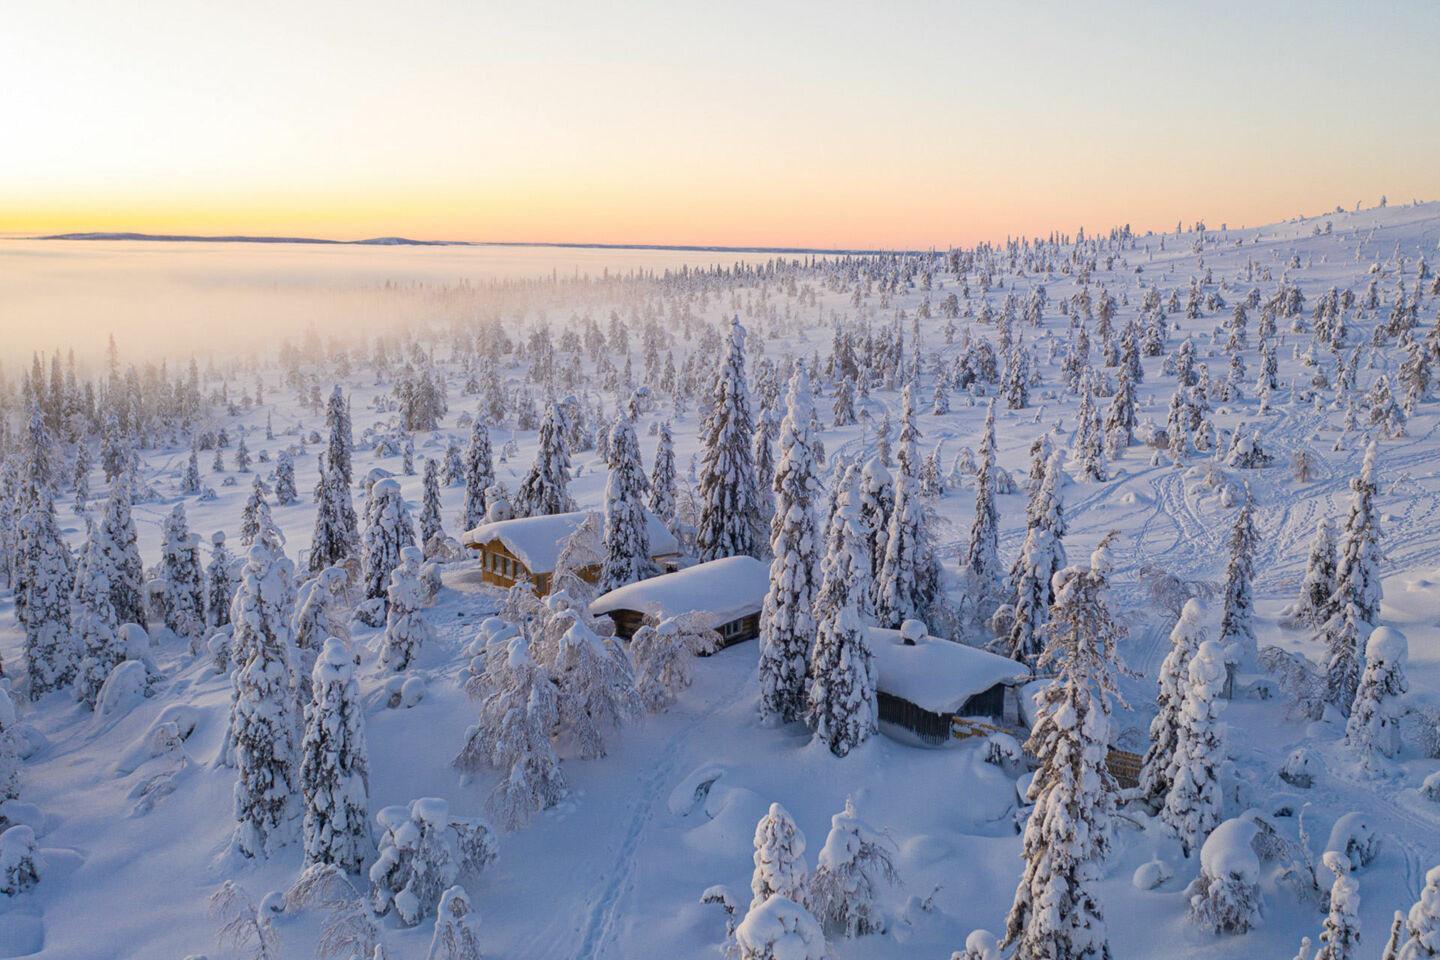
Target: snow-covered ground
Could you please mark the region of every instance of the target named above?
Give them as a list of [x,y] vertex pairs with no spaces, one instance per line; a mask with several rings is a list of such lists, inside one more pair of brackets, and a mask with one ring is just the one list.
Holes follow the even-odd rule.
[[[1021,868],[1015,779],[982,759],[982,739],[932,751],[878,736],[842,760],[811,741],[805,726],[765,727],[758,721],[757,644],[746,642],[697,663],[696,681],[670,709],[610,735],[607,757],[563,760],[570,795],[523,830],[500,835],[498,861],[464,883],[479,914],[488,958],[719,957],[726,929],[720,907],[699,903],[705,888],[724,883],[747,903],[755,823],[779,801],[807,834],[812,867],[834,815],[853,797],[859,816],[890,835],[903,887],[889,894],[889,932],[830,944],[835,958],[948,957],[975,927],[1001,931]],[[21,801],[36,808],[45,872],[33,891],[0,901],[0,957],[111,958],[227,957],[205,903],[224,880],[235,879],[255,901],[292,883],[302,864],[298,842],[257,863],[231,853],[233,768],[214,765],[225,730],[231,684],[175,641],[154,648],[163,675],[152,696],[122,714],[101,717],[57,692],[34,703],[14,698],[37,747],[24,763]],[[1178,469],[1138,444],[1111,465],[1111,480],[1066,485],[1067,553],[1082,559],[1109,530],[1120,530],[1112,583],[1129,635],[1119,648],[1128,669],[1119,744],[1142,754],[1172,619],[1150,599],[1139,572],[1157,566],[1184,580],[1221,582],[1236,501],[1223,488],[1249,481],[1260,536],[1255,585],[1259,642],[1323,657],[1307,632],[1279,625],[1281,609],[1294,600],[1318,519],[1342,520],[1366,445],[1363,431],[1341,431],[1346,411],[1294,400],[1312,373],[1296,357],[1311,341],[1278,317],[1279,389],[1262,415],[1256,395],[1258,310],[1251,310],[1244,400],[1213,405],[1216,427],[1257,429],[1273,466],[1211,474],[1206,453]],[[1386,303],[1351,323],[1350,344],[1367,344],[1401,277],[1408,293],[1424,290],[1417,339],[1427,333],[1439,301],[1416,276],[1420,258],[1440,259],[1440,203],[1330,214],[1243,231],[1213,231],[1145,237],[1090,272],[1090,287],[1122,298],[1116,328],[1138,313],[1145,286],[1185,294],[1208,270],[1228,306],[1189,320],[1175,310],[1166,355],[1189,333],[1217,383],[1225,372],[1223,324],[1253,286],[1268,298],[1284,276],[1305,294],[1304,317],[1331,286],[1362,296],[1373,276]],[[1284,698],[1232,700],[1224,712],[1233,767],[1227,817],[1250,805],[1269,813],[1310,803],[1304,818],[1317,854],[1337,818],[1358,810],[1382,839],[1378,857],[1358,872],[1365,953],[1378,955],[1394,909],[1409,909],[1440,856],[1440,804],[1423,799],[1418,787],[1440,764],[1420,748],[1421,713],[1408,715],[1404,751],[1378,772],[1363,772],[1340,742],[1344,721],[1297,719]],[[414,707],[388,707],[377,630],[356,628],[369,748],[371,809],[438,796],[458,815],[483,816],[488,777],[465,783],[451,764],[477,709],[463,691],[466,646],[503,599],[466,559],[445,566],[443,591],[426,613],[438,634],[411,672],[426,679],[426,696]],[[848,324],[863,311],[877,331],[904,309],[907,344],[916,307],[928,297],[932,316],[921,323],[927,366],[918,395],[928,402],[932,353],[949,364],[963,347],[946,343],[939,302],[958,285],[951,274],[852,306],[851,294],[815,271],[791,286],[718,283],[705,297],[662,295],[658,280],[597,288],[613,298],[544,303],[557,345],[570,316],[654,311],[678,365],[692,348],[672,318],[684,310],[711,328],[736,313],[752,332],[747,361],[829,354],[834,316]],[[1216,936],[1187,924],[1184,890],[1199,868],[1159,826],[1122,821],[1101,890],[1115,958],[1292,956],[1302,936],[1318,937],[1322,913],[1278,881],[1279,861],[1263,863],[1264,922],[1245,936]],[[1377,467],[1385,597],[1381,618],[1408,636],[1411,704],[1440,706],[1440,403],[1424,401],[1408,419],[1407,437],[1381,440]],[[306,363],[303,397],[274,362],[221,364],[231,398],[265,380],[265,403],[213,421],[272,454],[325,423],[306,403],[308,384],[345,386],[358,438],[396,415],[376,405],[392,383],[375,375],[366,348],[340,377],[332,363]],[[1039,329],[1016,323],[1027,343],[1038,343],[1042,380],[1024,410],[997,409],[998,461],[1019,479],[1029,470],[1031,441],[1057,423],[1068,446],[1076,403],[1058,372],[1068,321],[1055,306],[1080,288],[1069,272],[1018,276],[1001,270],[986,294],[972,272],[964,311],[1045,285],[1050,301]],[[237,534],[250,476],[227,488],[202,453],[202,479],[219,494],[208,501],[178,493],[188,446],[144,450],[143,474],[157,494],[134,508],[146,567],[160,559],[160,521],[184,501],[193,531]],[[949,414],[921,414],[922,453],[944,440],[944,465],[963,447],[978,449],[986,400],[954,391]],[[450,413],[436,433],[415,436],[417,462],[468,436],[456,419],[478,408],[438,322],[434,359],[449,381]],[[829,385],[818,400],[828,465],[866,450],[884,411],[898,423],[899,393],[872,390],[869,424],[831,428]],[[975,497],[969,479],[936,499],[931,535],[949,574],[967,541]],[[296,459],[300,503],[272,508],[294,558],[310,543],[318,445]],[[671,417],[682,481],[698,448],[694,400],[678,418],[664,399],[636,425],[647,467],[655,449],[651,425]],[[512,430],[513,421],[493,427],[499,480],[514,490],[531,462],[536,432]],[[140,745],[157,716],[182,705],[199,719],[179,754],[151,758]],[[1163,427],[1175,379],[1146,357],[1138,415]],[[281,958],[313,956],[318,920],[302,910],[276,918]],[[594,449],[574,454],[573,498],[584,508],[602,505],[606,472]],[[1024,491],[1000,496],[1001,560],[1008,566],[1024,538]],[[21,674],[23,638],[8,594],[0,597],[0,654],[11,677]],[[1357,397],[1384,373],[1394,382],[1403,353],[1393,346],[1361,350]],[[1275,775],[1286,755],[1303,744],[1322,762],[1314,787],[1299,790]],[[383,937],[389,957],[424,958],[431,925],[402,930],[390,919]],[[1175,876],[1152,891],[1131,883],[1136,868],[1159,857]],[[376,466],[400,474],[400,459],[360,444],[356,477]],[[463,488],[442,490],[446,531],[457,535]],[[73,547],[86,530],[63,496],[59,517]],[[1301,447],[1314,457],[1314,479],[1296,482],[1289,463]],[[508,392],[525,388],[527,367],[504,361]],[[629,330],[637,383],[644,353],[638,319]],[[418,514],[420,471],[397,479]],[[527,338],[535,313],[505,321],[515,339]],[[956,327],[993,341],[996,329],[961,317]],[[612,413],[617,399],[592,379],[587,390]],[[1277,816],[1281,834],[1296,837],[1296,817]],[[98,502],[105,492],[98,470],[90,484]],[[1051,363],[1047,337],[1062,343]]]

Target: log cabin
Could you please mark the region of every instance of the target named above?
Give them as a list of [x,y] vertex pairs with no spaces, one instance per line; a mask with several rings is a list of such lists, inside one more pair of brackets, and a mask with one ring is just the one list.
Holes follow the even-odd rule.
[[607,614],[615,621],[617,635],[628,640],[638,630],[648,613],[662,618],[698,611],[707,611],[715,616],[715,631],[721,636],[721,648],[758,637],[759,617],[769,585],[769,565],[750,557],[740,556],[718,559],[624,586],[600,596],[589,606],[593,615]]
[[[482,581],[499,587],[509,588],[522,579],[530,581],[539,597],[548,594],[559,557],[566,541],[589,515],[585,510],[569,513],[499,520],[483,524],[461,535],[461,541],[465,546],[480,552]],[[646,514],[652,559],[664,569],[673,569],[680,559],[680,545],[661,520],[647,509]],[[588,582],[598,582],[601,570],[599,562],[579,568],[577,573]],[[599,545],[595,544],[591,555],[598,555]]]

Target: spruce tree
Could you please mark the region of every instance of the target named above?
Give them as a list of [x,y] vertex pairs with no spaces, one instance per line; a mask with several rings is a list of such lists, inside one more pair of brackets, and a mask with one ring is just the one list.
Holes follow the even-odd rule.
[[313,496],[318,505],[308,562],[309,571],[316,572],[337,564],[356,552],[358,539],[358,522],[349,485],[340,470],[331,464],[328,453],[320,456],[320,476]]
[[1065,530],[1060,491],[1063,477],[1060,451],[1051,454],[1044,481],[1034,492],[1027,509],[1028,519],[1026,537],[1009,579],[1014,593],[1015,614],[1009,634],[1000,645],[1000,653],[1034,668],[1043,650],[1043,630],[1054,595],[1053,577],[1066,560],[1060,538]]
[[31,700],[72,683],[77,667],[77,648],[72,634],[71,597],[74,577],[69,549],[62,538],[51,498],[42,489],[37,500],[19,521],[17,532],[17,555],[15,565],[15,610],[25,632],[24,652],[28,670],[28,695]]
[[[880,625],[897,628],[908,619],[927,620],[938,588],[923,504],[915,478],[908,473],[902,462],[889,524],[886,534],[885,551],[876,583],[875,613]],[[914,463],[913,450],[910,455],[900,458]]]
[[1306,570],[1297,602],[1294,609],[1296,622],[1313,627],[1318,627],[1328,620],[1331,613],[1331,604],[1336,588],[1336,554],[1334,525],[1330,518],[1326,517],[1317,522],[1316,530],[1307,559]]
[[880,892],[885,887],[898,884],[899,879],[893,864],[888,838],[858,817],[852,799],[847,797],[844,811],[832,816],[830,832],[817,859],[816,869],[810,880],[808,892],[817,918],[824,927],[848,938],[883,932],[887,927],[886,917],[878,901]]
[[1220,767],[1225,762],[1223,726],[1218,720],[1226,681],[1225,652],[1217,642],[1207,640],[1202,643],[1188,664],[1175,740],[1175,750],[1166,773],[1171,785],[1159,816],[1179,835],[1185,854],[1199,849],[1204,840],[1222,818],[1223,800],[1220,782]]
[[633,422],[629,417],[621,417],[612,429],[610,436],[610,469],[607,481],[603,541],[604,559],[598,588],[603,592],[656,575],[660,571],[652,558],[644,496],[647,484]]
[[995,403],[992,398],[988,406],[981,446],[980,466],[976,478],[976,507],[963,568],[973,600],[976,620],[987,620],[999,604],[1001,596],[1001,575],[998,548],[999,513],[995,500]]
[[1400,631],[1387,627],[1379,627],[1371,633],[1366,645],[1366,662],[1346,726],[1345,743],[1357,753],[1366,769],[1373,769],[1380,758],[1393,758],[1398,754],[1401,746],[1400,725],[1405,708],[1401,700],[1408,690],[1404,669],[1408,654],[1408,642]]
[[101,533],[96,529],[87,542],[76,573],[71,618],[80,648],[81,657],[76,677],[76,698],[91,709],[95,707],[99,691],[115,667],[125,659],[125,646],[119,635],[119,622],[112,602],[111,556],[105,551]]
[[132,512],[131,490],[128,479],[122,475],[112,484],[100,530],[100,546],[107,556],[107,570],[110,576],[112,602],[119,623],[146,624],[143,590],[144,582],[143,569],[136,544],[137,538]]
[[486,490],[495,483],[492,451],[488,427],[478,415],[473,423],[470,439],[465,451],[464,472],[465,494],[464,499],[463,528],[468,531],[484,523],[487,510]]
[[231,677],[234,685],[232,744],[238,779],[235,790],[236,846],[247,857],[264,857],[291,839],[293,803],[298,783],[297,726],[292,710],[289,615],[287,609],[290,587],[283,557],[277,555],[263,539],[251,547],[233,606],[234,635],[231,647],[238,666]]
[[668,526],[674,523],[676,512],[676,472],[673,440],[669,420],[660,424],[655,456],[650,478],[650,510]]
[[1072,566],[1057,574],[1054,610],[1046,628],[1046,648],[1039,667],[1054,671],[1056,678],[1039,696],[1038,716],[1026,749],[1040,764],[1027,794],[1034,804],[1023,834],[1023,855],[1026,865],[1010,911],[1004,943],[1017,960],[1108,960],[1110,954],[1102,909],[1096,888],[1104,861],[1111,851],[1116,784],[1106,765],[1110,723],[1110,700],[1117,697],[1116,643],[1125,629],[1113,619],[1107,600],[1111,534],[1094,553],[1088,568]]
[[306,712],[306,726],[301,748],[301,787],[304,803],[303,835],[305,864],[331,863],[348,873],[357,873],[370,852],[368,784],[368,762],[362,706],[355,677],[355,659],[341,639],[327,639],[309,679],[313,698]]
[[1359,897],[1358,884],[1352,874],[1352,865],[1344,853],[1330,849],[1323,856],[1323,864],[1335,877],[1329,896],[1329,907],[1321,936],[1321,946],[1315,956],[1315,960],[1354,960],[1360,939]]
[[423,491],[421,515],[419,519],[421,544],[428,552],[433,539],[439,537],[443,539],[444,533],[441,515],[441,507],[438,463],[432,458],[426,458],[422,483]]
[[1073,454],[1073,459],[1078,466],[1081,479],[1101,483],[1107,479],[1105,460],[1105,445],[1098,410],[1093,400],[1091,379],[1088,373],[1084,380],[1081,402],[1077,414],[1077,430]]
[[1395,956],[1396,960],[1426,960],[1440,955],[1440,865],[1427,871],[1424,887],[1419,898],[1407,914],[1403,936]]
[[805,837],[786,809],[778,803],[772,803],[766,815],[757,823],[754,838],[751,911],[755,910],[773,897],[781,897],[803,905],[806,899],[808,871],[804,855],[806,844]]
[[206,581],[205,585],[209,625],[218,628],[230,624],[232,602],[235,594],[236,584],[231,574],[234,558],[225,545],[225,534],[218,531],[212,535],[212,558],[206,569]]
[[401,549],[401,562],[392,570],[387,590],[387,613],[385,634],[380,656],[381,662],[390,670],[402,672],[410,668],[422,647],[434,644],[434,631],[423,613],[425,596],[420,577],[420,568],[423,557],[420,550],[412,545]]
[[165,585],[165,625],[178,636],[190,640],[192,645],[197,644],[205,631],[205,596],[202,567],[199,556],[197,539],[190,533],[183,505],[177,504],[162,525],[162,540],[161,579]]
[[1205,614],[1204,603],[1197,598],[1189,598],[1169,636],[1171,647],[1161,666],[1158,680],[1157,711],[1149,727],[1150,745],[1145,755],[1139,780],[1140,797],[1151,810],[1158,813],[1171,789],[1170,765],[1176,750],[1183,718],[1182,711],[1190,661],[1205,638],[1202,624]]
[[281,506],[287,506],[298,502],[298,496],[296,487],[293,454],[288,450],[282,450],[278,453],[276,462],[274,492],[277,504]]
[[1354,701],[1362,670],[1360,643],[1377,622],[1382,594],[1379,566],[1379,522],[1374,510],[1376,445],[1373,440],[1367,451],[1360,476],[1351,481],[1352,504],[1341,535],[1336,573],[1336,590],[1329,606],[1333,613],[1320,631],[1327,648],[1326,700],[1347,714]]
[[326,423],[329,436],[325,456],[331,466],[335,469],[347,488],[353,482],[352,461],[354,444],[349,405],[342,392],[340,385],[336,383],[327,404],[326,415]]
[[856,594],[864,592],[868,563],[862,543],[856,538],[859,522],[856,506],[847,502],[838,507],[822,568],[823,577],[813,606],[818,625],[809,664],[807,720],[817,739],[825,743],[834,755],[842,757],[869,738],[878,728],[877,679],[873,656],[857,611]]
[[812,402],[808,377],[802,364],[797,362],[788,388],[786,414],[780,429],[780,460],[773,483],[777,506],[771,537],[770,586],[761,612],[760,649],[761,717],[788,724],[804,714],[810,647],[815,639],[814,597],[819,586],[819,532],[814,501],[819,492],[809,424]]
[[1218,640],[1226,650],[1230,663],[1253,663],[1257,653],[1257,643],[1252,624],[1253,610],[1252,585],[1254,574],[1254,559],[1258,541],[1253,514],[1253,503],[1247,486],[1245,500],[1236,518],[1228,544],[1230,558],[1227,565],[1224,604]]
[[398,482],[391,478],[384,478],[374,484],[366,501],[364,530],[361,546],[361,585],[366,599],[384,598],[390,582],[391,573],[402,563],[402,549],[415,545],[413,525]]
[[8,691],[0,688],[0,805],[20,796],[22,762],[18,722],[13,702]]
[[256,476],[252,484],[251,493],[242,513],[240,528],[242,546],[252,546],[263,527],[272,522],[270,509],[265,496],[265,485],[260,477]]
[[753,429],[744,364],[744,329],[735,318],[731,324],[726,359],[723,363],[712,405],[702,427],[703,460],[698,492],[700,504],[696,544],[700,561],[741,555],[759,558],[763,552],[758,480],[750,446]]
[[537,448],[533,464],[517,492],[514,506],[518,516],[540,516],[571,512],[576,509],[568,491],[568,484],[571,478],[569,451],[566,440],[567,418],[560,405],[552,400],[548,406],[540,428]]
[[871,595],[870,610],[875,608],[876,584],[883,562],[890,521],[895,502],[893,481],[890,473],[878,457],[872,457],[862,467],[859,492],[860,500],[860,519],[865,532],[869,550]]

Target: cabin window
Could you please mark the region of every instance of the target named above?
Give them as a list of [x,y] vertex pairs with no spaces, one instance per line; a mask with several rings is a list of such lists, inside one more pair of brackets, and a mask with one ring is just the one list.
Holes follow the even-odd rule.
[[720,630],[722,637],[728,640],[733,638],[744,632],[744,621],[741,619],[727,622],[721,625]]

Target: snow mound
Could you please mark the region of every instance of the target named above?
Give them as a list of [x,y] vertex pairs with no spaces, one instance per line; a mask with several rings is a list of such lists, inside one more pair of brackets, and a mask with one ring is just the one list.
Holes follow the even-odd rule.
[[1204,873],[1212,878],[1232,877],[1248,884],[1258,883],[1260,869],[1260,862],[1253,846],[1253,841],[1259,831],[1258,826],[1249,820],[1236,818],[1224,821],[1207,838],[1201,849],[1201,866]]

